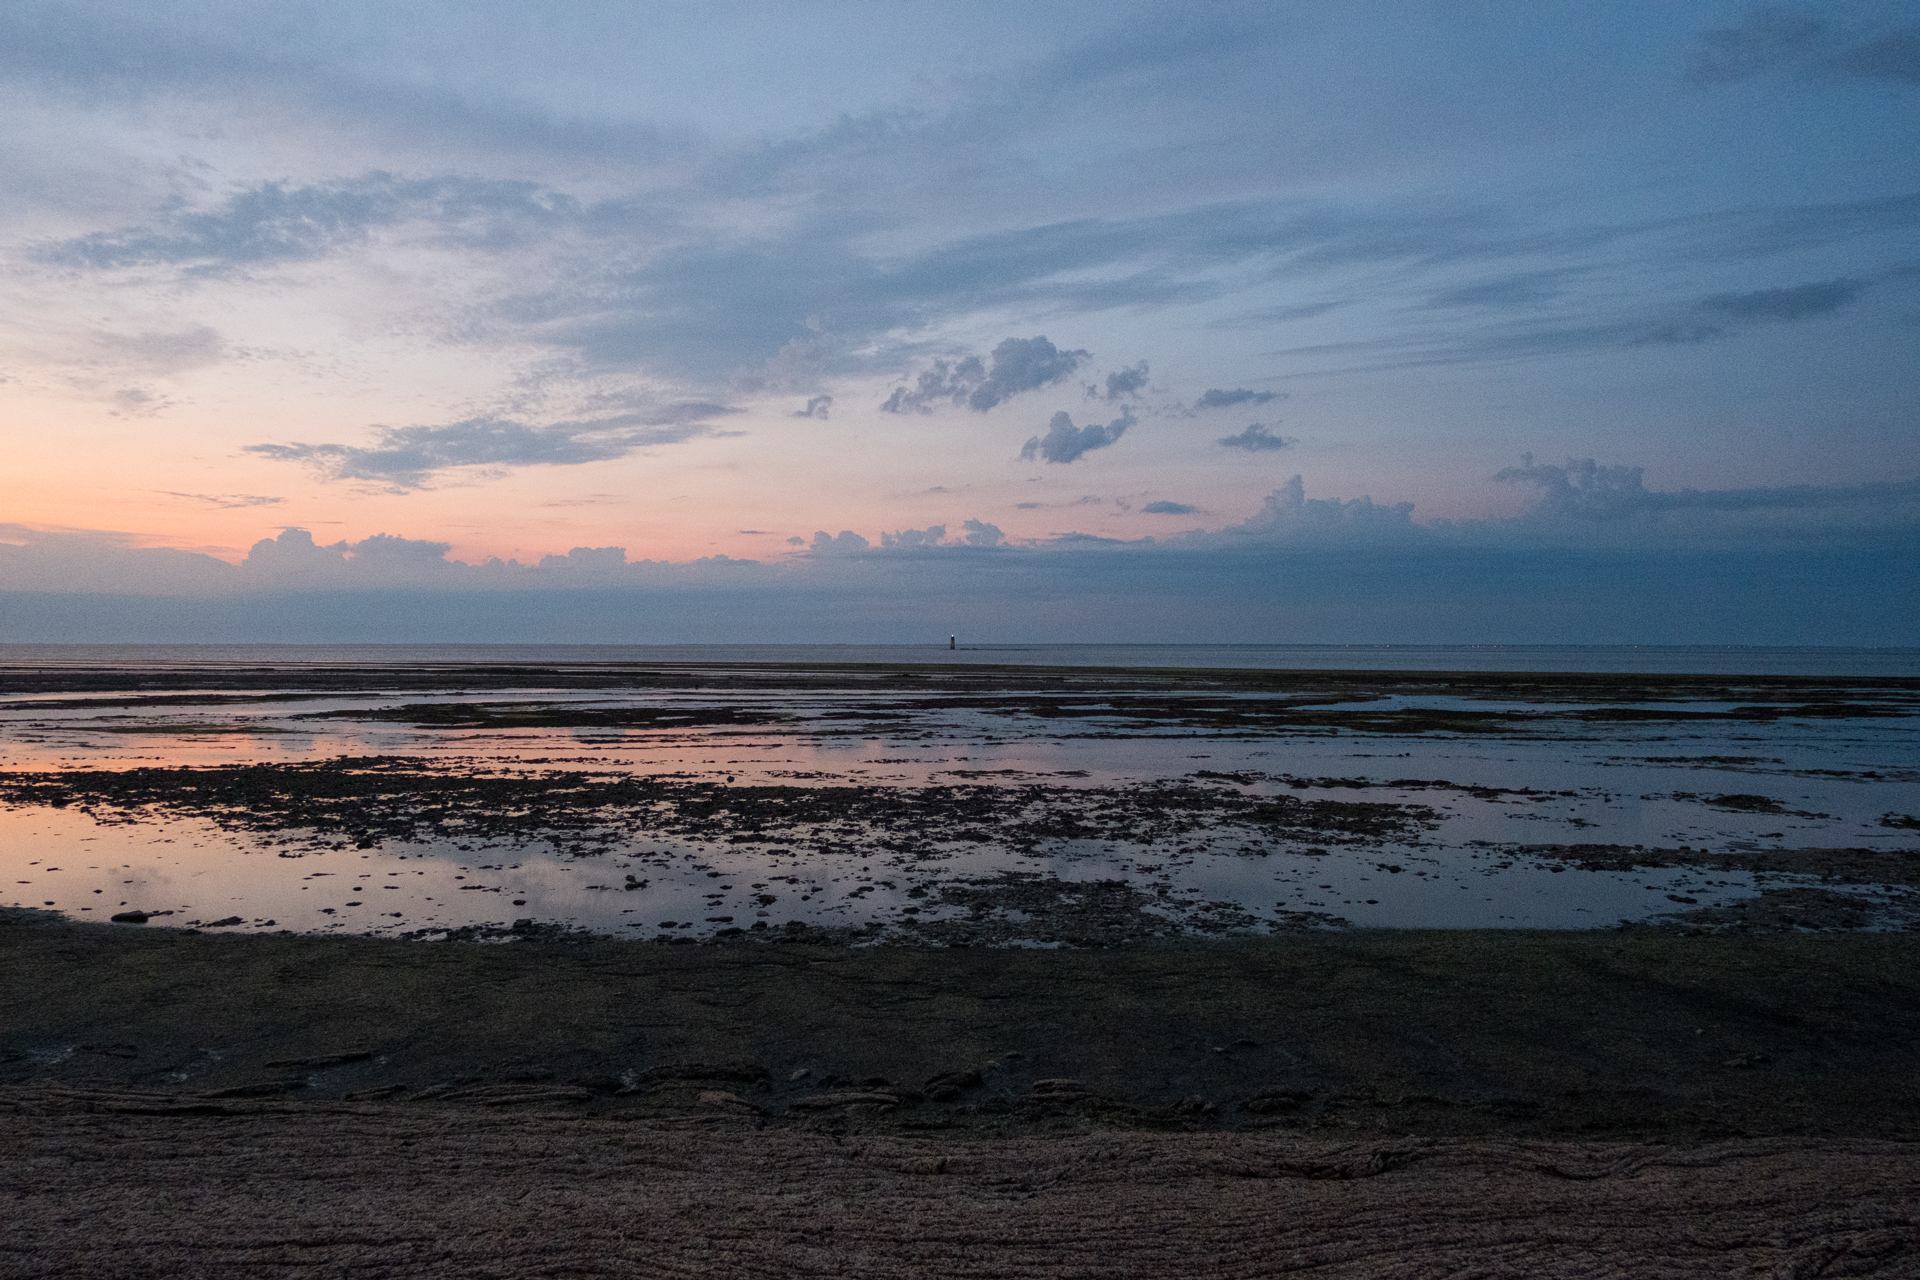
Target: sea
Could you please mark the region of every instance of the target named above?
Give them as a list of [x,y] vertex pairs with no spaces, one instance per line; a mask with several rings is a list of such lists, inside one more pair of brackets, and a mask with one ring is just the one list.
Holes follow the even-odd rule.
[[1711,645],[1026,644],[1012,643],[858,644],[514,645],[454,644],[0,644],[0,667],[93,666],[115,668],[497,664],[558,665],[625,664],[963,664],[1081,668],[1186,668],[1276,670],[1339,670],[1905,677],[1920,676],[1920,647],[1790,647]]

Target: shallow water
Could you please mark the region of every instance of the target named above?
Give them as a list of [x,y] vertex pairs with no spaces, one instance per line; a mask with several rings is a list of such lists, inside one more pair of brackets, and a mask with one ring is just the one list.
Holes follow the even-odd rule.
[[[1414,836],[1358,842],[1277,836],[1224,826],[1169,842],[1056,838],[1013,849],[921,834],[908,850],[814,838],[659,837],[610,819],[592,855],[536,838],[384,840],[364,849],[327,831],[252,831],[213,815],[0,804],[0,902],[97,919],[129,908],[158,913],[155,924],[402,934],[531,923],[630,935],[698,936],[791,922],[854,930],[958,920],[967,910],[947,889],[1014,874],[1053,884],[1047,910],[1072,910],[1074,887],[1116,882],[1139,894],[1139,918],[1204,932],[1335,924],[1402,927],[1601,927],[1735,902],[1764,889],[1816,884],[1814,877],[1679,865],[1591,871],[1539,851],[1551,845],[1615,845],[1716,852],[1853,849],[1893,853],[1920,850],[1920,833],[1884,822],[1888,815],[1920,815],[1920,720],[1911,714],[1767,720],[1547,721],[1508,734],[1144,725],[1123,714],[1051,718],[909,694],[834,689],[560,690],[539,685],[465,693],[455,672],[444,688],[327,693],[243,688],[86,696],[40,693],[0,695],[0,770],[15,773],[409,757],[426,769],[594,773],[804,787],[969,785],[1063,793],[1187,780],[1243,795],[1422,806],[1433,811]],[[570,708],[747,709],[784,716],[779,723],[673,728],[429,728],[358,716],[396,706],[460,702]],[[1383,695],[1324,707],[1541,712],[1555,705],[1446,695]],[[1866,900],[1906,894],[1904,888],[1855,884],[1833,887]],[[1762,796],[1781,812],[1738,811],[1714,800]],[[1736,704],[1705,697],[1678,709],[1705,713]],[[1043,919],[1021,941],[1056,940]],[[1010,898],[1001,913],[1021,925],[1021,902]]]

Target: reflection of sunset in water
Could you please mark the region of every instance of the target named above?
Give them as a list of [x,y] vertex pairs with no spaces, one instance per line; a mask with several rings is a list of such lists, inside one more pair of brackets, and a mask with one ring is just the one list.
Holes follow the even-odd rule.
[[[214,814],[0,805],[0,901],[93,919],[137,909],[164,925],[392,934],[533,921],[636,936],[700,936],[801,922],[854,927],[943,917],[937,886],[1010,872],[1138,885],[1171,917],[1212,902],[1253,914],[1322,913],[1363,925],[1606,925],[1753,893],[1752,874],[1683,868],[1600,871],[1539,862],[1524,846],[1599,844],[1723,848],[1905,848],[1912,838],[1877,822],[1883,811],[1920,812],[1920,750],[1900,718],[1626,725],[1533,737],[1165,731],[1115,718],[1059,721],[975,706],[839,691],[379,691],[293,695],[217,689],[145,703],[137,697],[0,699],[0,773],[375,760],[431,772],[635,775],[741,786],[864,787],[984,786],[1058,794],[1192,778],[1298,801],[1409,804],[1433,815],[1421,835],[1318,850],[1282,841],[1251,855],[1246,834],[1198,829],[1176,845],[1048,837],[1021,851],[920,833],[913,854],[874,843],[843,848],[798,829],[755,836],[649,838],[638,814],[605,814],[594,857],[503,837],[374,842],[364,849],[320,830],[242,830]],[[715,706],[765,722],[664,727],[423,727],[390,717],[403,704],[478,716],[487,707],[564,719],[631,709],[713,719]],[[1700,804],[1699,795],[1763,791],[1780,796],[1778,812],[1733,812]],[[1463,698],[1428,697],[1431,707],[1469,705]],[[1364,706],[1407,706],[1408,698],[1379,698]],[[1393,779],[1450,780],[1400,787]]]

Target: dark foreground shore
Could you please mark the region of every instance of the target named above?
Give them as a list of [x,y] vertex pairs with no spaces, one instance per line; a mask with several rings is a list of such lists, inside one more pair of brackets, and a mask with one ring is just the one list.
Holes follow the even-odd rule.
[[539,942],[499,945],[189,934],[61,924],[17,914],[0,923],[0,1110],[12,1155],[0,1164],[0,1275],[248,1274],[1265,1275],[1312,1264],[1326,1274],[1920,1274],[1920,941],[1905,935],[1692,936],[1658,929],[1586,933],[1357,933],[1083,951]]

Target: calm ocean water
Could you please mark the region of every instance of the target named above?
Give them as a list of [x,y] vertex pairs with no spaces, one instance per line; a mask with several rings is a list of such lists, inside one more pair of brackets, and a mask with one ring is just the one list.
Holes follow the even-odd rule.
[[943,663],[1120,668],[1317,669],[1905,676],[1920,675],[1920,648],[1685,646],[1369,645],[1236,644],[1232,645],[1020,644],[906,645],[28,645],[0,645],[0,666],[89,665],[128,668],[192,665],[358,665],[678,663]]

